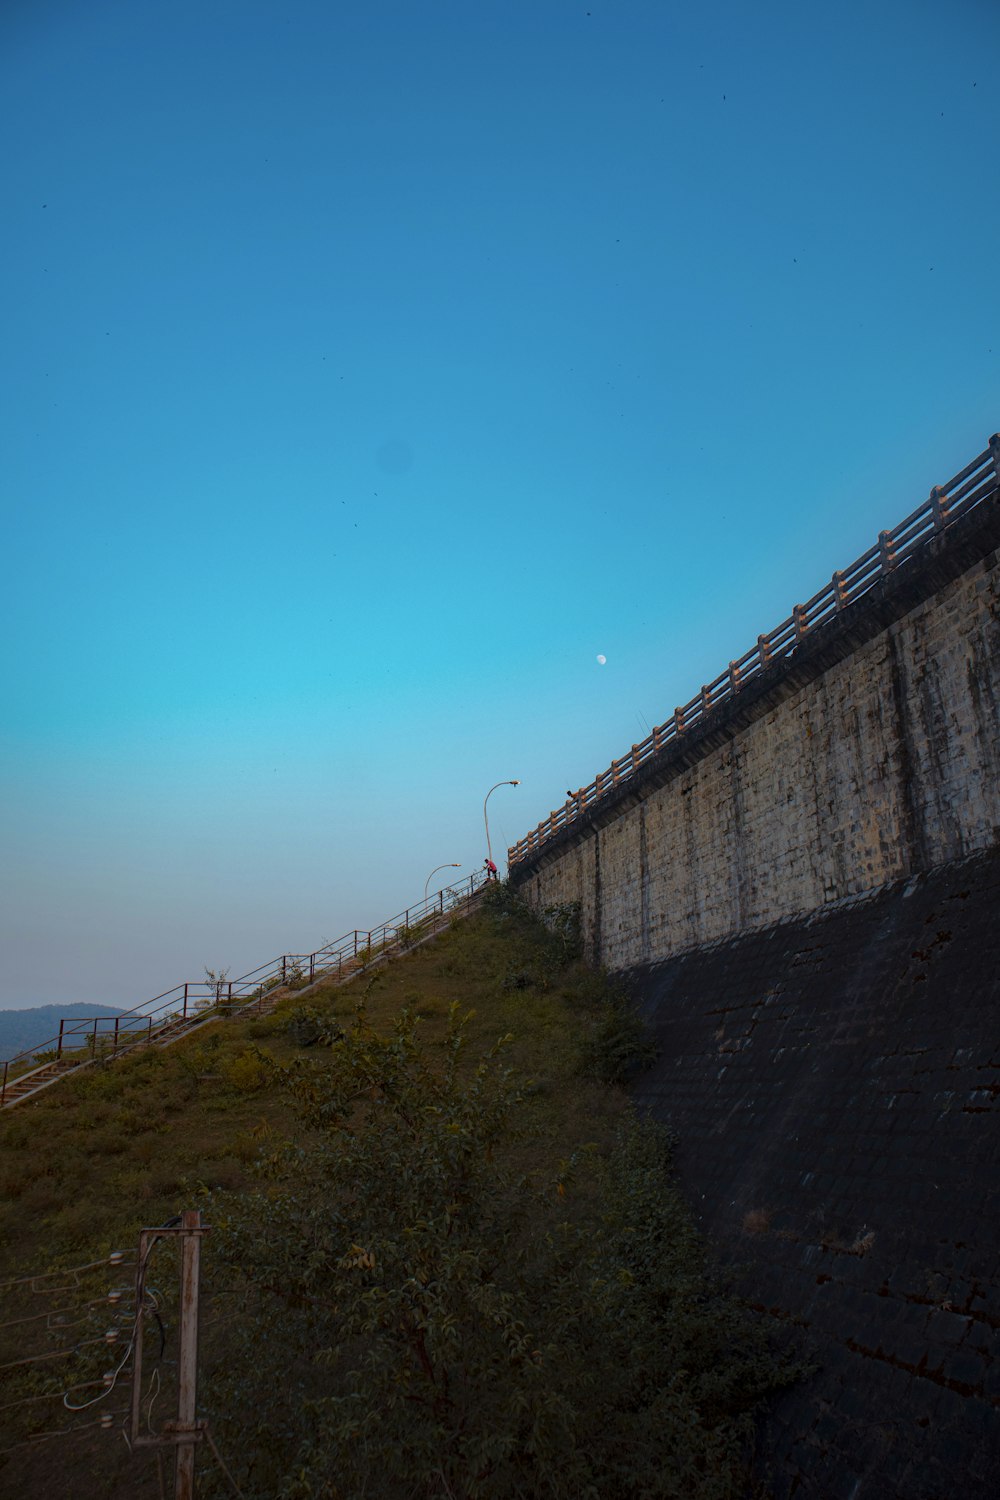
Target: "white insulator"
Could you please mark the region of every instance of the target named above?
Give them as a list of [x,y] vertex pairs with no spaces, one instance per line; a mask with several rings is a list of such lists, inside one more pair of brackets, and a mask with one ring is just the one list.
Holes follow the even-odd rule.
[[116,1251],[110,1254],[108,1258],[109,1264],[114,1265],[121,1264],[124,1259],[124,1252]]
[[110,1413],[103,1413],[100,1418],[100,1427],[105,1430],[107,1430],[111,1428],[114,1422],[114,1416]]
[[121,1300],[122,1292],[120,1289],[111,1289],[106,1296],[109,1303],[116,1304]]
[[113,1344],[119,1339],[119,1330],[115,1328],[116,1329],[109,1329],[104,1335],[106,1343]]
[[115,1381],[116,1376],[116,1372],[110,1371],[103,1374],[102,1381],[103,1385],[107,1388],[112,1387]]

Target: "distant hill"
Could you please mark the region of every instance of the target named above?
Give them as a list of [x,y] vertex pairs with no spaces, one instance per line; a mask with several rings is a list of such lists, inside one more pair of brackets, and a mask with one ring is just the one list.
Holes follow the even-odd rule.
[[58,1034],[60,1018],[71,1018],[76,1021],[98,1016],[112,1016],[124,1013],[111,1006],[81,1003],[73,1003],[62,1005],[46,1005],[28,1009],[4,1011],[0,1009],[0,1061],[7,1060],[29,1049],[42,1047]]

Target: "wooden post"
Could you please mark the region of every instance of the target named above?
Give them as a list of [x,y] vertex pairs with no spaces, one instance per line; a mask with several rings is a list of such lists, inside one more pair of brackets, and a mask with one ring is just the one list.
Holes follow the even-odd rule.
[[893,569],[896,565],[896,557],[891,535],[888,531],[883,530],[879,534],[878,542],[880,555],[881,569],[883,574]]
[[702,716],[707,714],[711,707],[712,703],[710,691],[706,685],[702,685],[700,692]]
[[681,706],[675,707],[674,718],[677,734],[680,735],[685,732],[684,710]]
[[764,635],[759,635],[757,641],[760,666],[762,670],[766,669],[769,665],[771,660],[771,655],[770,642],[768,636]]
[[741,676],[739,668],[734,661],[730,661],[729,666],[729,685],[731,694],[735,694],[740,690],[741,682]]
[[174,1500],[194,1500],[194,1475],[195,1445],[200,1435],[196,1420],[197,1392],[198,1320],[201,1239],[202,1231],[200,1210],[185,1210],[182,1216],[181,1237],[180,1325],[179,1329],[177,1442]]

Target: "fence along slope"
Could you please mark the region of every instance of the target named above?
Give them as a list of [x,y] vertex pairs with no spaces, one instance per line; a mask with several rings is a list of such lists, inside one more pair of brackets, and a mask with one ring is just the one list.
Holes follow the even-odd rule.
[[295,989],[320,981],[342,983],[396,953],[404,952],[433,936],[454,918],[466,915],[476,903],[485,883],[485,872],[478,872],[420,901],[371,930],[355,930],[309,954],[284,954],[234,980],[186,981],[119,1016],[61,1020],[58,1035],[2,1064],[0,1075],[0,1108],[8,1108],[34,1095],[76,1069],[119,1057],[139,1047],[171,1044],[214,1020],[262,1014]]
[[707,713],[738,694],[744,685],[774,663],[793,652],[808,633],[859,599],[888,574],[920,552],[928,542],[1000,490],[1000,433],[989,439],[989,446],[945,485],[933,487],[927,500],[890,531],[881,531],[877,542],[845,569],[833,573],[831,581],[804,603],[795,605],[790,616],[765,635],[758,636],[757,643],[724,670],[645,739],[576,793],[507,851],[509,869],[540,850],[554,835],[575,823],[604,796],[637,773],[644,763],[673,741],[693,730]]

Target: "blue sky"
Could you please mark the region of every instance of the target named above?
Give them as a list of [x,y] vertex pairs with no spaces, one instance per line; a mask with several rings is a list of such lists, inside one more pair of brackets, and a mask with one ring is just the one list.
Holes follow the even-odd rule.
[[130,1005],[210,966],[242,969],[385,919],[418,895],[435,864],[483,862],[482,796],[497,780],[521,778],[490,799],[493,845],[506,847],[619,754],[985,446],[1000,423],[1000,336],[996,322],[999,7],[990,0],[844,0],[835,8],[792,1],[610,2],[191,0],[9,0],[0,10],[4,301],[0,375],[6,568],[3,594],[1,1007],[84,1000]]

